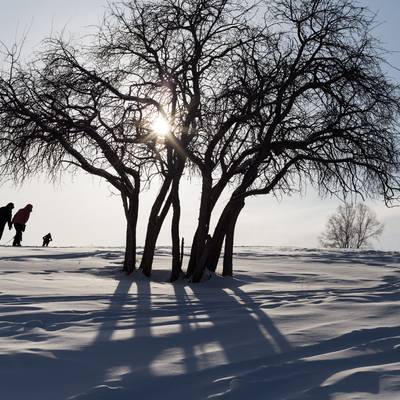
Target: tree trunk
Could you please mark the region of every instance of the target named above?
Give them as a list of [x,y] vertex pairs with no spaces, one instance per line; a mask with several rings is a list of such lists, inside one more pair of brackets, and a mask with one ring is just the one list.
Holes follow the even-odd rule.
[[178,175],[174,180],[171,190],[173,211],[173,214],[171,226],[172,248],[172,269],[171,273],[170,282],[172,282],[178,279],[180,275],[181,271],[180,243],[180,234],[179,230],[181,210],[180,204],[179,193],[179,187],[180,175]]
[[212,183],[211,176],[203,176],[202,183],[202,188],[198,221],[198,224],[193,238],[190,257],[186,276],[190,277],[193,273],[203,253],[208,233],[209,233],[209,227],[211,216],[211,212],[214,205],[212,193]]
[[[257,168],[253,167],[246,172],[239,187],[235,190],[223,211],[215,229],[213,237],[213,242],[212,246],[208,252],[207,258],[205,258],[206,265],[201,262],[197,271],[201,278],[200,271],[206,267],[212,271],[216,270],[221,252],[224,237],[226,242],[225,247],[227,254],[224,258],[224,265],[227,264],[222,274],[232,275],[232,259],[234,235],[237,219],[245,203],[245,193],[248,187],[253,183],[257,176]],[[259,165],[260,161],[254,163],[255,166]]]
[[186,273],[186,277],[189,278],[191,277],[195,269],[196,265],[196,253],[198,229],[199,229],[198,226],[193,237],[191,248],[188,265]]
[[241,205],[239,204],[237,209],[236,209],[235,213],[229,221],[226,231],[224,252],[223,269],[222,276],[233,276],[233,254],[234,236],[236,224],[240,213],[244,206],[245,202],[243,201]]
[[131,225],[129,221],[127,221],[126,237],[125,254],[124,258],[123,271],[128,274],[132,273],[135,269],[136,257],[136,249],[134,235],[132,231]]
[[125,256],[124,258],[123,271],[128,274],[132,273],[135,269],[136,263],[136,232],[138,215],[139,199],[139,191],[135,190],[134,194],[129,196],[123,197],[124,206],[127,223]]
[[151,210],[148,222],[146,236],[140,268],[147,277],[151,275],[153,259],[157,240],[163,223],[171,204],[171,198],[170,196],[165,200],[172,181],[171,177],[166,177],[161,187],[160,191],[155,200]]
[[183,236],[181,240],[181,244],[180,261],[180,267],[182,271],[183,260],[184,254],[184,240]]
[[[187,277],[191,277],[197,266],[200,263],[204,253],[207,252],[206,248],[208,243],[207,242],[209,235],[209,228],[212,212],[218,200],[229,181],[229,176],[226,176],[220,179],[216,185],[212,186],[213,181],[212,178],[211,173],[204,172],[202,176],[203,180],[202,185],[202,192],[198,222],[197,228],[193,240],[187,273]],[[223,237],[222,239],[221,245],[222,247]]]
[[[197,265],[192,277],[192,282],[200,282],[204,269],[206,268],[212,271],[215,271],[219,260],[224,239],[228,231],[228,228],[231,220],[236,219],[244,205],[244,199],[236,200],[231,199],[227,204],[224,209],[214,231],[214,234],[205,247],[199,262]],[[232,229],[234,229],[233,225]]]

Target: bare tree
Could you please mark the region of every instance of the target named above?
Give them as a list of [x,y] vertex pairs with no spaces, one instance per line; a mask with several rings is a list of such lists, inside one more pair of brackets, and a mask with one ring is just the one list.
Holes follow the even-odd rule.
[[[234,146],[244,142],[238,129],[238,124],[248,113],[249,104],[239,92],[234,103],[225,101],[232,97],[231,86],[246,78],[234,66],[234,59],[244,59],[243,51],[244,45],[248,47],[253,39],[252,27],[247,21],[247,16],[255,5],[244,6],[237,0],[185,0],[142,3],[138,1],[125,2],[123,7],[114,7],[111,18],[102,29],[100,55],[114,70],[119,70],[121,75],[130,80],[140,72],[139,80],[143,86],[161,87],[163,91],[163,104],[167,119],[171,122],[171,131],[166,140],[166,147],[174,153],[169,159],[166,178],[163,182],[150,214],[141,268],[146,275],[150,275],[156,241],[163,222],[171,204],[173,209],[172,228],[174,265],[179,259],[179,181],[185,170],[195,174],[201,173],[203,186],[199,220],[192,251],[193,256],[200,254],[208,232],[208,227],[212,209],[223,190],[235,174],[235,169],[245,158],[241,153],[234,167],[225,159]],[[224,174],[220,182],[215,184],[212,192],[214,175],[218,168],[220,158],[225,171],[229,167],[229,172]],[[239,104],[243,98],[244,104]]]
[[[275,1],[270,9],[269,19],[276,23],[274,31],[268,37],[276,35],[280,40],[257,42],[246,64],[256,82],[250,94],[259,102],[253,102],[253,111],[245,123],[254,127],[254,141],[250,147],[255,150],[242,166],[243,171],[230,199],[223,210],[208,246],[204,251],[193,278],[197,282],[204,268],[215,269],[225,240],[224,264],[223,275],[232,275],[232,246],[236,222],[248,196],[273,193],[287,193],[300,188],[308,181],[321,191],[339,196],[348,192],[361,193],[367,196],[380,195],[388,203],[398,198],[399,181],[397,172],[399,168],[399,152],[397,123],[399,115],[399,89],[382,70],[383,60],[377,44],[371,33],[374,20],[365,9],[345,0],[313,0],[308,2],[293,0]],[[271,45],[268,52],[263,46],[266,42]]]
[[353,204],[344,203],[346,204],[339,206],[335,213],[328,220],[325,231],[320,238],[320,242],[323,247],[334,248],[364,248],[370,245],[370,240],[378,238],[383,232],[384,225],[378,221],[376,214],[367,206],[363,203]]
[[51,40],[47,50],[39,54],[38,59],[25,66],[21,66],[15,52],[8,53],[8,71],[4,71],[0,80],[0,118],[1,132],[0,141],[2,178],[10,176],[19,182],[32,174],[44,172],[53,176],[59,172],[80,168],[88,173],[105,179],[121,196],[127,222],[126,245],[124,268],[125,272],[132,272],[135,267],[136,247],[136,231],[141,183],[141,176],[145,174],[146,167],[156,161],[150,123],[152,114],[157,111],[157,105],[148,100],[143,94],[137,92],[137,101],[126,104],[104,85],[98,83],[102,78],[92,79],[94,74],[88,66],[78,60],[79,51],[68,46],[62,40]]

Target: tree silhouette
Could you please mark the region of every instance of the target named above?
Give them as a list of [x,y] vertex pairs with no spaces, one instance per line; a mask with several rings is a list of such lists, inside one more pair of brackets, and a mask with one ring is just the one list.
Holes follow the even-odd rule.
[[[255,151],[243,166],[242,173],[230,198],[220,216],[211,240],[202,255],[193,279],[198,282],[205,267],[215,270],[224,240],[225,242],[223,275],[232,275],[232,247],[236,223],[247,197],[262,194],[284,194],[303,187],[308,181],[320,191],[338,196],[351,192],[382,196],[387,203],[396,200],[398,196],[399,181],[396,173],[399,167],[399,153],[396,122],[399,114],[398,86],[387,77],[381,67],[383,62],[375,40],[371,35],[373,20],[364,9],[349,1],[315,0],[310,2],[296,1],[276,1],[271,8],[270,20],[276,23],[274,31],[269,33],[268,38],[276,36],[276,40],[264,41],[256,46],[247,64],[249,70],[254,65],[253,79],[245,82],[256,82],[250,92],[257,100],[257,111],[249,118],[254,134],[251,148]],[[272,43],[268,52],[266,43]]]
[[52,176],[67,170],[74,172],[78,166],[88,173],[105,179],[120,193],[127,221],[126,248],[124,270],[129,273],[134,269],[136,250],[136,226],[138,213],[141,178],[148,166],[158,160],[156,156],[155,140],[152,136],[149,117],[157,105],[138,94],[136,104],[126,104],[110,90],[91,77],[94,73],[79,63],[77,50],[68,46],[60,40],[51,40],[47,50],[39,54],[38,58],[26,66],[20,64],[15,52],[9,53],[9,71],[2,75],[0,86],[0,111],[2,167],[3,177],[11,176],[18,181],[40,172],[46,172]]
[[[200,280],[204,268],[215,270],[224,245],[224,275],[231,275],[234,235],[238,219],[248,197],[256,195],[285,195],[311,182],[321,193],[339,195],[351,192],[382,196],[387,203],[397,200],[399,160],[397,125],[400,104],[398,87],[383,70],[384,56],[371,32],[375,22],[367,10],[348,0],[276,0],[269,2],[226,0],[162,0],[157,2],[133,0],[112,5],[92,42],[86,45],[69,43],[61,38],[52,38],[31,63],[22,66],[15,51],[8,54],[8,68],[0,77],[0,144],[2,173],[19,179],[41,171],[54,173],[77,167],[107,180],[121,195],[127,219],[125,271],[134,270],[136,243],[136,226],[141,188],[159,183],[160,187],[150,212],[141,269],[146,275],[150,275],[158,235],[168,213],[172,209],[172,281],[181,273],[180,225],[180,182],[185,173],[201,179],[201,197],[187,274],[195,282]],[[159,137],[151,125],[157,117],[169,122],[168,134]],[[220,216],[215,214],[215,206],[224,192],[231,195]],[[212,217],[217,221],[213,233],[210,227]]]
[[334,214],[330,216],[327,223],[325,232],[320,236],[320,242],[323,247],[334,248],[353,248],[358,249],[370,246],[370,240],[378,238],[383,232],[384,225],[378,221],[376,214],[367,206],[363,203],[353,204],[346,204],[339,206]]

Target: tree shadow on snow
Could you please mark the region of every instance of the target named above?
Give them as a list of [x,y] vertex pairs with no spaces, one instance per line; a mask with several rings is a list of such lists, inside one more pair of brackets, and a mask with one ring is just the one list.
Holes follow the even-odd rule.
[[[117,280],[113,296],[46,296],[37,298],[29,296],[22,300],[26,305],[38,302],[88,302],[93,301],[104,303],[104,309],[81,312],[45,312],[38,310],[29,310],[30,326],[23,321],[25,315],[17,315],[18,320],[7,320],[10,330],[7,335],[14,340],[28,340],[33,343],[43,340],[57,339],[58,335],[67,334],[69,326],[75,326],[74,332],[94,324],[99,327],[91,343],[84,347],[73,350],[35,350],[33,345],[29,352],[0,355],[0,369],[2,373],[1,398],[14,399],[21,398],[26,392],[27,387],[35,388],[30,399],[52,398],[88,400],[111,399],[124,399],[133,395],[146,395],[146,399],[174,399],[180,394],[196,399],[205,398],[211,381],[222,388],[226,383],[217,380],[225,377],[226,367],[239,365],[246,360],[274,354],[283,346],[290,347],[268,317],[261,317],[253,304],[243,304],[246,300],[224,288],[209,287],[205,285],[191,285],[183,281],[172,284],[150,282],[138,273],[136,279],[121,274]],[[155,284],[168,285],[172,294],[153,295],[151,288]],[[21,305],[15,297],[9,295],[6,302]],[[24,386],[17,384],[21,372],[24,373]],[[240,329],[243,325],[247,326],[245,331]],[[0,334],[4,333],[0,323]]]
[[[75,332],[97,326],[93,339],[87,346],[70,350],[38,350],[34,348],[24,353],[2,354],[0,358],[1,381],[0,398],[21,399],[27,388],[35,388],[30,396],[31,400],[47,398],[86,400],[119,400],[145,395],[147,399],[176,399],[184,396],[193,399],[204,399],[209,396],[226,398],[279,399],[291,395],[290,399],[315,400],[330,400],[335,392],[351,393],[361,391],[373,394],[379,393],[381,376],[379,372],[367,370],[369,366],[398,362],[399,354],[390,346],[392,338],[400,335],[400,327],[356,331],[346,335],[302,348],[293,348],[263,308],[264,296],[255,297],[243,291],[239,280],[218,278],[200,285],[192,285],[183,280],[170,285],[163,282],[164,276],[153,282],[138,273],[133,278],[114,274],[116,287],[113,295],[61,296],[24,296],[0,295],[0,301],[7,303],[11,316],[0,324],[0,335],[15,340],[28,340],[33,343],[43,340],[56,340],[67,334],[72,324]],[[44,312],[33,306],[38,302],[62,303],[75,302],[104,304],[104,308],[88,311],[67,310]],[[344,355],[331,359],[311,359],[317,356],[346,350],[351,345],[358,353],[350,357]],[[395,276],[387,276],[380,288],[382,296],[400,282]],[[156,296],[152,289],[156,285],[168,285],[169,289]],[[345,370],[349,372],[331,383],[326,383],[327,379]],[[25,306],[20,314],[11,315],[15,306]],[[117,263],[118,258],[105,254],[104,260]],[[23,373],[24,385],[18,384]],[[380,352],[370,352],[380,346]],[[81,272],[97,273],[91,269]]]

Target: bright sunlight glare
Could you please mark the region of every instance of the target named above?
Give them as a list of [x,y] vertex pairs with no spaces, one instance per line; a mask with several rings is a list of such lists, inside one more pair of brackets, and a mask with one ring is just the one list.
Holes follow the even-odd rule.
[[152,123],[151,125],[152,129],[158,137],[164,137],[169,134],[170,130],[170,125],[168,121],[164,118],[162,116],[158,116]]

